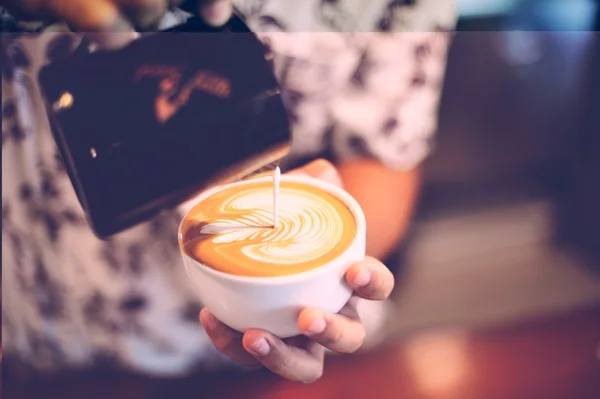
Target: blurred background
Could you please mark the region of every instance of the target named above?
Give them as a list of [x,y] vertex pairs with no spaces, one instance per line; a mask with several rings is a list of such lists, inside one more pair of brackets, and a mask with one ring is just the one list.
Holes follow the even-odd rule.
[[596,144],[600,131],[597,114],[600,110],[598,49],[600,33],[591,31],[598,22],[594,1],[585,0],[459,1],[462,15],[451,51],[441,110],[437,149],[426,165],[425,189],[418,220],[406,258],[405,276],[401,279],[406,285],[401,291],[404,329],[443,323],[503,323],[546,313],[565,311],[600,300],[598,280],[600,253],[600,199],[598,195],[600,147]]
[[397,298],[398,308],[392,335],[401,341],[398,354],[410,378],[398,383],[397,393],[384,389],[381,397],[540,398],[600,398],[600,360],[596,357],[600,342],[600,42],[598,2],[585,0],[459,0],[460,21],[451,52],[441,109],[437,149],[426,165],[425,187],[418,218],[406,252]]
[[[426,164],[424,192],[416,223],[410,235],[398,281],[396,316],[387,328],[388,345],[375,353],[330,359],[323,379],[309,386],[286,383],[265,373],[264,377],[219,375],[147,386],[146,382],[119,385],[121,380],[108,377],[93,390],[101,396],[114,395],[125,398],[183,397],[230,398],[528,398],[600,399],[600,15],[598,2],[591,0],[459,0],[460,21],[451,51],[443,98],[436,151]],[[89,398],[90,382],[82,377],[60,397]],[[46,386],[41,383],[36,392],[43,392]]]

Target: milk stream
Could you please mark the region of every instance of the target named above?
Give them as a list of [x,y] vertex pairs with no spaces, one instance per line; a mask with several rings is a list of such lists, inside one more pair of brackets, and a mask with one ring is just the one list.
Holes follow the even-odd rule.
[[280,185],[280,181],[281,171],[278,165],[273,172],[273,227],[276,228],[278,227],[278,221],[279,199]]

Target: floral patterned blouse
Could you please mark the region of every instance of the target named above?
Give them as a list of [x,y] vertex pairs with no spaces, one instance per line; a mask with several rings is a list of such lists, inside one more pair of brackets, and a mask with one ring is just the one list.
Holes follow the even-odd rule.
[[[222,362],[196,319],[201,306],[185,278],[175,234],[182,210],[174,209],[105,241],[97,240],[89,229],[55,146],[35,77],[41,66],[76,49],[81,38],[71,33],[3,33],[2,50],[2,330],[4,359],[39,369],[78,368],[111,364],[142,372],[169,375],[184,373],[194,368],[213,367]],[[450,33],[456,20],[453,0],[306,0],[298,1],[260,0],[233,0],[237,8],[250,25],[273,50],[275,72],[281,82],[293,125],[293,154],[286,160],[288,165],[322,155],[337,160],[369,157],[397,170],[413,168],[423,160],[431,149]],[[189,14],[175,9],[163,19],[163,28],[185,21]]]

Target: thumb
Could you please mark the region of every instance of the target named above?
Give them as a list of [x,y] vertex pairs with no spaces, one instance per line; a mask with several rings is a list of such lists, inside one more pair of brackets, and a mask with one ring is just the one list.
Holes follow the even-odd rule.
[[198,0],[198,14],[207,24],[213,27],[219,27],[227,23],[231,17],[233,12],[233,7],[232,0]]
[[335,166],[325,159],[317,159],[307,164],[300,168],[290,171],[289,174],[302,175],[308,176],[326,181],[339,187],[343,186],[342,180]]

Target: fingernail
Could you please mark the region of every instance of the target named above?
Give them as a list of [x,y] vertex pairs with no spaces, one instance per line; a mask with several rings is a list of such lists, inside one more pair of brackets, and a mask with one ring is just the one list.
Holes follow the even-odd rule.
[[250,350],[255,353],[254,354],[259,356],[264,357],[268,355],[270,351],[270,346],[266,339],[265,338],[261,338],[250,345]]
[[371,275],[369,271],[365,269],[362,269],[356,276],[353,281],[354,286],[359,288],[365,286],[369,283],[371,279]]
[[308,335],[312,335],[321,334],[325,331],[326,327],[326,321],[323,317],[319,317],[313,321],[305,331]]
[[206,329],[213,330],[217,327],[218,323],[218,321],[215,316],[211,313],[210,312],[206,312],[204,317],[203,324]]

